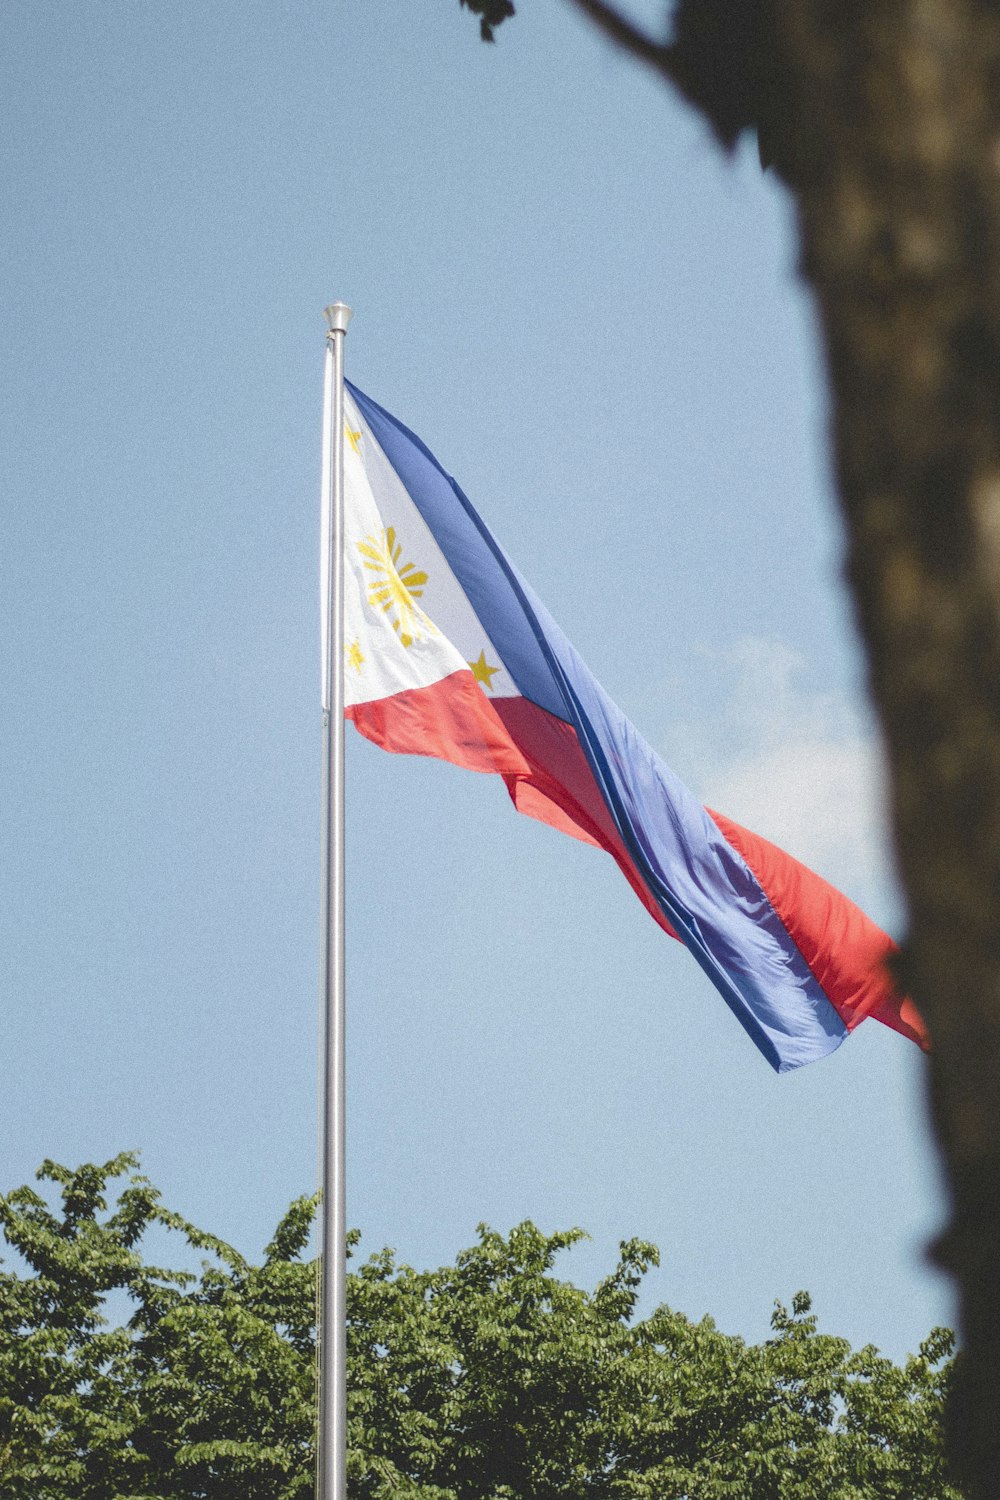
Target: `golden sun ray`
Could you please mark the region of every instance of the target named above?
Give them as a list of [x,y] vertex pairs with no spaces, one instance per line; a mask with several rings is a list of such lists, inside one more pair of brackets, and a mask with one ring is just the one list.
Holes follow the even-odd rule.
[[403,551],[394,528],[389,526],[380,537],[369,536],[356,544],[364,560],[363,567],[377,576],[369,581],[368,602],[374,608],[387,614],[403,646],[407,648],[415,641],[436,632],[436,628],[415,601],[422,596],[429,576],[410,561],[401,562]]

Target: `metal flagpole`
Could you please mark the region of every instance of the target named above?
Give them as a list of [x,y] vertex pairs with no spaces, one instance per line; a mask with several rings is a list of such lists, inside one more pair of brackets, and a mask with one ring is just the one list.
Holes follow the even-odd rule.
[[323,526],[325,589],[323,710],[325,751],[323,882],[323,980],[322,1271],[319,1331],[318,1493],[321,1500],[346,1500],[346,1225],[345,1156],[345,972],[343,578],[344,339],[353,311],[341,302],[325,308],[328,331],[324,389]]

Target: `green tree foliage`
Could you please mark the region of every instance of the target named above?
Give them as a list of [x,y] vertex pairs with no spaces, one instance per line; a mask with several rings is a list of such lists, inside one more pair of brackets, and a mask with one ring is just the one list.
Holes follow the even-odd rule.
[[[958,1500],[944,1478],[940,1418],[951,1366],[952,1336],[937,1329],[903,1366],[818,1331],[805,1293],[774,1311],[771,1339],[754,1346],[664,1307],[638,1319],[637,1292],[657,1250],[641,1241],[624,1242],[617,1268],[591,1294],[553,1276],[554,1259],[581,1237],[578,1230],[547,1236],[527,1222],[505,1237],[481,1226],[478,1244],[441,1269],[417,1273],[383,1250],[349,1276],[349,1479],[356,1500],[672,1500]],[[0,1275],[0,1500],[302,1500],[312,1492],[316,1267],[306,1256],[316,1199],[293,1202],[258,1266],[166,1209],[130,1155],[72,1171],[47,1161],[38,1173],[50,1196],[25,1186],[0,1199],[0,1224],[14,1255]],[[203,1257],[200,1273],[156,1268],[139,1253],[145,1230],[173,1229]]]

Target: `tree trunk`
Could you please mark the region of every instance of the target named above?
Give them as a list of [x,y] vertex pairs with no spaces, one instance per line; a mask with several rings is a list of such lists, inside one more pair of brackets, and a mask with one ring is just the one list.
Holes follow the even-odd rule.
[[816,290],[828,357],[836,467],[849,536],[849,574],[889,757],[897,854],[911,919],[900,975],[928,1022],[934,1044],[929,1066],[931,1111],[950,1185],[951,1219],[936,1254],[959,1280],[964,1357],[952,1418],[952,1450],[966,1485],[983,1498],[1000,1496],[1000,8],[973,0],[775,0],[763,30],[775,69],[768,95],[784,105],[767,124],[775,161],[798,201],[804,272]]

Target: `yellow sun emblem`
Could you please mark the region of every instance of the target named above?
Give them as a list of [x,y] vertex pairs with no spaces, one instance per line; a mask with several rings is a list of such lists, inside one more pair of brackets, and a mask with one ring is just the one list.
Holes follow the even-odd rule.
[[397,541],[395,529],[390,527],[378,538],[370,536],[356,545],[365,559],[364,567],[376,575],[369,585],[368,600],[372,607],[388,614],[403,646],[408,648],[414,641],[427,634],[436,633],[435,627],[414,600],[422,596],[428,575],[410,562],[400,563],[402,545]]

